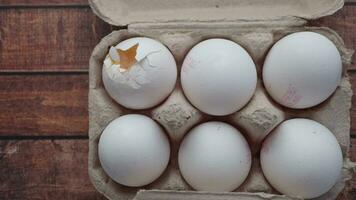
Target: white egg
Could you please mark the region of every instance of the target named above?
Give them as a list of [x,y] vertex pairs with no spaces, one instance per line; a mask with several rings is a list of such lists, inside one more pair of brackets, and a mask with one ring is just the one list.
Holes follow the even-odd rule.
[[[175,60],[172,54],[164,45],[157,41],[149,38],[141,37],[134,37],[120,42],[115,48],[111,48],[109,53],[105,59],[102,71],[102,75],[104,86],[108,93],[113,99],[126,108],[137,109],[146,109],[155,106],[164,100],[172,91],[174,89],[177,77],[177,69]],[[115,49],[127,50],[135,46],[138,43],[137,53],[135,57],[137,61],[130,69],[126,70],[112,60],[120,60],[120,57],[116,54],[115,56]]]
[[257,84],[257,77],[256,68],[252,59],[246,51],[239,45],[229,40],[223,39],[210,39],[199,43],[190,50],[185,59],[181,71],[181,81],[184,92],[186,96],[193,105],[203,112],[212,115],[220,116],[230,114],[235,112],[242,108],[249,101],[253,95]]
[[343,162],[342,152],[338,142],[333,134],[325,127],[317,122],[311,120],[298,118],[285,121],[276,128],[267,138],[263,144],[260,157],[262,169],[265,176],[271,185],[280,192],[287,195],[300,197],[309,199],[317,197],[327,192],[336,182],[340,175]]
[[263,81],[266,89],[273,99],[284,106],[297,109],[307,108],[319,104],[328,98],[335,90],[340,83],[342,72],[342,64],[341,57],[335,45],[327,38],[321,34],[310,32],[299,32],[288,35],[277,42],[271,49],[266,58],[263,68]]
[[235,189],[241,185],[248,175],[251,165],[251,153],[247,142],[240,132],[232,126],[222,122],[208,122],[200,125],[191,130],[182,142],[179,150],[178,161],[181,174],[191,187],[197,190],[206,191],[212,191],[216,192],[231,191]]
[[162,174],[168,164],[170,155],[170,147],[168,139],[164,132],[158,124],[148,117],[143,115],[129,114],[118,118],[112,121],[104,130],[100,138],[98,146],[98,153],[101,165],[105,172],[115,181],[123,185],[134,187],[146,185],[152,182]]

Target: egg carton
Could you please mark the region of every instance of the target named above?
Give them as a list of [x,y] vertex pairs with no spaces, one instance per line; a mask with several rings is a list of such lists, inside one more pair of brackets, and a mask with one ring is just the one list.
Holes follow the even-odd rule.
[[[89,70],[89,174],[92,182],[98,191],[109,199],[298,199],[280,194],[274,190],[264,177],[259,163],[259,151],[262,140],[281,122],[291,118],[299,117],[310,118],[324,125],[332,131],[340,144],[344,158],[344,164],[341,177],[330,191],[317,199],[335,199],[345,186],[345,182],[351,178],[351,170],[355,165],[349,161],[350,131],[350,114],[352,90],[346,70],[351,60],[352,51],[345,48],[343,41],[334,31],[328,28],[316,27],[307,27],[305,18],[311,19],[331,14],[343,6],[343,0],[332,0],[310,1],[302,0],[238,1],[231,4],[229,0],[215,1],[181,1],[191,6],[177,4],[172,1],[155,0],[150,3],[142,0],[133,1],[123,0],[118,1],[102,0],[90,0],[91,6],[96,14],[107,22],[116,25],[128,25],[127,29],[115,31],[103,38],[95,48],[90,59]],[[143,36],[155,39],[167,46],[175,57],[179,72],[185,56],[194,45],[206,39],[213,38],[225,38],[240,44],[250,54],[256,65],[258,76],[258,82],[256,91],[253,97],[247,105],[239,111],[230,115],[221,117],[211,116],[203,113],[190,104],[184,95],[179,80],[179,76],[174,90],[166,100],[152,109],[140,110],[132,110],[122,107],[111,98],[105,90],[102,80],[102,74],[103,61],[111,47],[126,39],[138,36]],[[342,57],[344,71],[342,81],[332,96],[318,106],[309,109],[297,110],[282,107],[275,103],[268,95],[261,81],[261,72],[265,57],[272,45],[281,38],[289,34],[301,31],[311,31],[319,33],[329,38],[337,47]],[[201,123],[212,120],[226,122],[240,129],[248,141],[253,155],[252,167],[248,177],[242,185],[233,192],[219,193],[194,191],[184,180],[179,171],[177,157],[180,142],[186,133],[193,127]],[[146,115],[158,122],[165,130],[170,139],[171,149],[171,158],[166,170],[157,180],[146,186],[138,188],[132,188],[120,185],[107,176],[100,164],[98,156],[98,144],[101,133],[110,122],[120,116],[133,113]],[[257,17],[250,12],[262,15]],[[270,5],[280,5],[275,7]]]

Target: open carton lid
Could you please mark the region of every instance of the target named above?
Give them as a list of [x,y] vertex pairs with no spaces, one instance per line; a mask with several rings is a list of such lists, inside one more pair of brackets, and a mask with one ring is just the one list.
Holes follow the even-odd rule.
[[196,22],[222,22],[255,21],[286,20],[298,20],[305,21],[310,19],[314,19],[333,14],[343,6],[345,0],[149,0],[89,0],[90,5],[95,14],[110,24],[118,26],[125,26],[131,24],[141,23]]

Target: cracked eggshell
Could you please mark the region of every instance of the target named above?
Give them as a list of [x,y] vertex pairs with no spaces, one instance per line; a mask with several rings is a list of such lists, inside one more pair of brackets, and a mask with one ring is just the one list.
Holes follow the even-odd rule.
[[257,76],[255,64],[249,54],[239,45],[229,40],[223,39],[209,39],[195,45],[189,52],[184,60],[181,72],[181,83],[185,94],[191,103],[201,111],[211,115],[220,116],[231,114],[241,109],[252,97],[256,88],[257,80]]
[[330,97],[340,83],[342,74],[342,61],[339,52],[334,43],[324,36],[320,34],[312,32],[297,32],[289,35],[283,38],[273,45],[266,58],[263,68],[263,80],[266,89],[273,99],[279,103],[287,107],[298,109],[308,108],[319,104]]
[[312,120],[300,118],[296,118],[284,122],[275,129],[267,138],[264,142],[262,147],[260,156],[261,160],[261,167],[266,178],[272,186],[280,192],[287,195],[300,197],[308,199],[317,197],[329,191],[334,185],[340,176],[343,163],[342,151],[338,142],[333,133],[320,123]]
[[109,55],[105,58],[102,71],[102,75],[104,86],[109,95],[118,103],[126,108],[135,109],[145,109],[153,107],[163,101],[172,91],[174,89],[177,77],[177,68],[175,60],[169,49],[159,42],[150,38],[140,37],[134,37],[120,42],[115,48],[117,49],[126,50],[138,44],[136,57],[137,62],[128,70],[122,70],[118,64],[113,63]]
[[105,172],[115,181],[126,186],[136,187],[146,185],[152,182],[160,176],[166,168],[169,161],[170,153],[170,147],[169,140],[160,126],[150,118],[143,115],[134,114],[130,114],[118,118],[112,121],[104,130],[100,138],[98,146],[98,154],[101,165]]
[[237,129],[230,125],[222,122],[216,122],[214,121],[201,124],[191,130],[183,140],[180,146],[178,157],[179,168],[183,177],[194,189],[203,191],[222,192],[232,191],[241,185],[247,177],[251,167],[251,154],[248,143],[243,136]]

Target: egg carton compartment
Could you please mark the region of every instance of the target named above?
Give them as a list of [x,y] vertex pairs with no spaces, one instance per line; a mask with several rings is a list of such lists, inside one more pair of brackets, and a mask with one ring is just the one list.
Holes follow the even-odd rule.
[[[274,199],[295,199],[281,195],[271,187],[264,177],[259,163],[259,151],[262,139],[284,120],[297,117],[309,118],[319,122],[331,130],[336,137],[342,149],[344,160],[344,165],[342,175],[335,186],[327,193],[316,199],[335,199],[344,186],[346,181],[350,178],[350,169],[352,165],[348,158],[350,138],[350,113],[352,90],[346,73],[346,69],[350,62],[352,52],[344,47],[342,39],[333,31],[327,28],[311,27],[259,26],[261,25],[250,26],[230,27],[201,28],[190,26],[177,28],[171,27],[161,28],[146,26],[142,27],[137,26],[127,30],[114,31],[103,39],[95,48],[90,59],[89,117],[89,173],[91,180],[98,191],[110,199],[141,199],[144,192],[148,194],[147,198],[154,198],[158,191],[162,191],[162,195],[171,193],[179,199],[180,191],[189,191],[193,190],[184,180],[179,171],[177,155],[180,143],[185,134],[193,127],[205,121],[224,121],[238,128],[249,142],[253,157],[252,166],[248,177],[242,185],[232,193],[223,193],[229,198],[263,199],[267,198]],[[332,40],[339,50],[343,60],[344,74],[340,85],[331,97],[319,105],[309,109],[297,110],[285,108],[274,102],[268,95],[263,86],[261,79],[262,66],[266,55],[274,43],[284,36],[298,31],[312,31],[320,33]],[[241,45],[250,54],[256,65],[258,77],[258,85],[253,97],[247,105],[237,112],[228,116],[218,117],[206,115],[191,105],[184,95],[179,81],[180,77],[179,72],[185,56],[194,45],[208,38],[223,38],[231,40]],[[143,36],[158,40],[169,48],[176,60],[178,69],[178,78],[175,89],[166,100],[157,106],[146,110],[132,110],[122,107],[111,98],[105,90],[102,80],[102,74],[103,61],[107,54],[110,46],[114,46],[121,41],[135,36]],[[164,173],[154,182],[146,186],[138,188],[132,188],[120,185],[112,180],[105,173],[100,164],[98,156],[98,144],[101,133],[110,122],[120,116],[133,113],[146,115],[158,122],[165,130],[170,139],[171,149],[171,156],[170,161]],[[195,192],[196,198],[204,198],[205,192]],[[246,192],[237,197],[235,192]],[[142,189],[147,190],[136,193]]]

